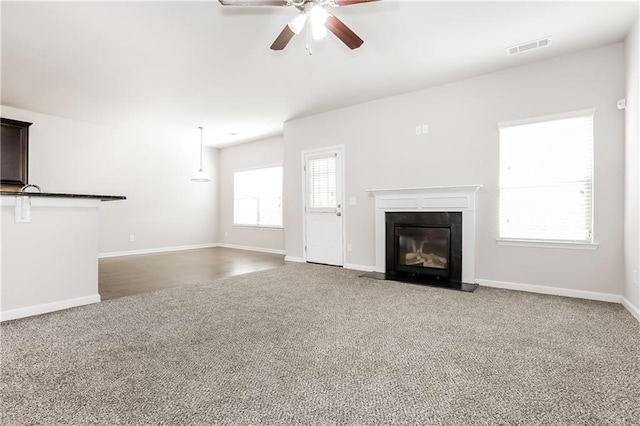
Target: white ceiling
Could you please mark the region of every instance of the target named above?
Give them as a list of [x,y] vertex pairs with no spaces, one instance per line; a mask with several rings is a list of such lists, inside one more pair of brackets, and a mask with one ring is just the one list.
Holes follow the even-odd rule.
[[[381,1],[330,10],[366,41],[361,48],[351,51],[332,35],[315,44],[312,57],[306,53],[303,36],[296,36],[283,51],[274,52],[268,48],[296,11],[293,7],[224,7],[215,0],[192,2],[183,1],[111,2],[1,2],[2,68],[1,104],[99,124],[197,130],[197,126],[205,126],[205,144],[219,146],[281,133],[284,122],[290,119],[402,93],[597,46],[622,41],[638,16],[638,2],[479,2]],[[507,47],[551,35],[551,46],[507,58],[505,51]]]

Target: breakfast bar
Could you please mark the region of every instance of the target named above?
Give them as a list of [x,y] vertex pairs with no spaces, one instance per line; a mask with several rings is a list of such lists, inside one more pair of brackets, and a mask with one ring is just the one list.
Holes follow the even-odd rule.
[[125,200],[125,196],[53,193],[0,191],[2,210],[0,260],[0,322],[99,302],[98,278],[99,208],[102,202]]

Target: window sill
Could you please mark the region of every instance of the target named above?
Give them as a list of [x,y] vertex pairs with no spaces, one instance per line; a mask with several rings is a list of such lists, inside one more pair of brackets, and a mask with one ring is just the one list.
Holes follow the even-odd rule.
[[507,246],[543,248],[563,249],[584,250],[595,250],[599,247],[599,243],[571,242],[552,241],[544,240],[530,240],[508,239],[497,238],[496,240],[498,245]]
[[259,229],[274,230],[282,230],[285,228],[282,226],[260,225],[251,225],[233,224],[232,227],[237,228]]

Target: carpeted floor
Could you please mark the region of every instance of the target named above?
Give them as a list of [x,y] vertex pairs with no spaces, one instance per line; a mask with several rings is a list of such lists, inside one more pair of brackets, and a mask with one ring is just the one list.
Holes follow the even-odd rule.
[[107,301],[100,304],[4,323],[1,329],[1,424],[57,424],[285,424],[558,425],[640,425],[640,325],[621,305],[479,287],[475,293],[358,278],[358,272],[317,265],[293,264],[279,268],[195,285]]

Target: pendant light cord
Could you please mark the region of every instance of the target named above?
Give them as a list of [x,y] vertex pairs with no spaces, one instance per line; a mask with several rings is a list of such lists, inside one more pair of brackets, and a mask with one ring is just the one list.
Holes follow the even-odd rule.
[[203,148],[203,127],[199,126],[200,131],[201,135],[200,140],[200,169],[198,170],[202,171],[203,170],[202,166]]

